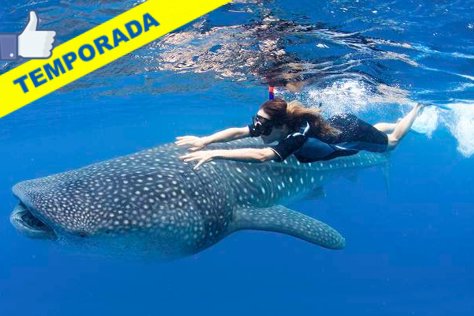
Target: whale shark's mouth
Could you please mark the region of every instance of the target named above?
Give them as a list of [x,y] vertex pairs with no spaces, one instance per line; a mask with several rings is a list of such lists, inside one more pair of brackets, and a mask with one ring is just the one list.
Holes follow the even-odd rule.
[[13,211],[10,216],[10,221],[15,228],[22,233],[31,238],[38,239],[56,239],[57,237],[54,231],[47,225],[39,219],[32,214],[30,210],[21,202],[20,202]]

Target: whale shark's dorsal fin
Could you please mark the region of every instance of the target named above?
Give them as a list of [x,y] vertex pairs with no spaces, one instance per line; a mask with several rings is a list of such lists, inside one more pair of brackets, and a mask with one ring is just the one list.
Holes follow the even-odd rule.
[[231,227],[231,231],[243,230],[247,229],[277,232],[290,235],[327,248],[334,249],[342,249],[345,245],[345,239],[337,231],[326,224],[303,214],[289,209],[280,205],[265,208],[240,207],[234,210],[234,219]]

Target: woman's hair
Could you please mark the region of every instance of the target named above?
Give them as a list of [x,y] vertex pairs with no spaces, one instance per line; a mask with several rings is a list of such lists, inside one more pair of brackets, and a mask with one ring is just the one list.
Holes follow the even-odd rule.
[[298,130],[305,120],[311,125],[311,134],[308,136],[322,137],[328,139],[336,136],[341,133],[339,130],[331,126],[322,116],[319,109],[309,108],[305,107],[300,101],[293,101],[289,103],[279,98],[275,98],[275,99],[267,101],[260,106],[260,109],[264,110],[270,117],[275,126],[287,125],[290,131],[294,132]]

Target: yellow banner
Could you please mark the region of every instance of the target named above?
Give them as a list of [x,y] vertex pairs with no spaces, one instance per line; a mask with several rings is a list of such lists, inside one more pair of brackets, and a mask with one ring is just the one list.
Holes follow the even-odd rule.
[[50,58],[38,60],[31,60],[15,68],[0,76],[0,118],[62,87],[98,69],[176,29],[205,14],[231,1],[232,0],[149,0],[55,48]]

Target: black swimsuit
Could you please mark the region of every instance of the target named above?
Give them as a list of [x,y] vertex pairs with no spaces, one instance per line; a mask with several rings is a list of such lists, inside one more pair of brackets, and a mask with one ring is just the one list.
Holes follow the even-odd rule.
[[283,140],[276,145],[270,147],[277,155],[276,161],[282,161],[292,154],[301,162],[311,162],[323,160],[329,160],[338,157],[352,155],[357,153],[361,150],[377,152],[383,152],[387,150],[388,138],[386,134],[376,129],[375,127],[351,114],[342,114],[331,117],[328,121],[331,125],[341,131],[339,135],[334,137],[318,138],[308,135],[313,135],[310,130],[310,123],[304,122],[299,130],[289,135]]
[[350,148],[375,152],[384,152],[387,150],[388,140],[388,135],[376,129],[375,127],[352,114],[340,114],[332,117],[328,120],[330,125],[340,130],[341,134],[334,139],[326,139],[323,141],[333,144],[337,143],[337,144],[346,148]]

